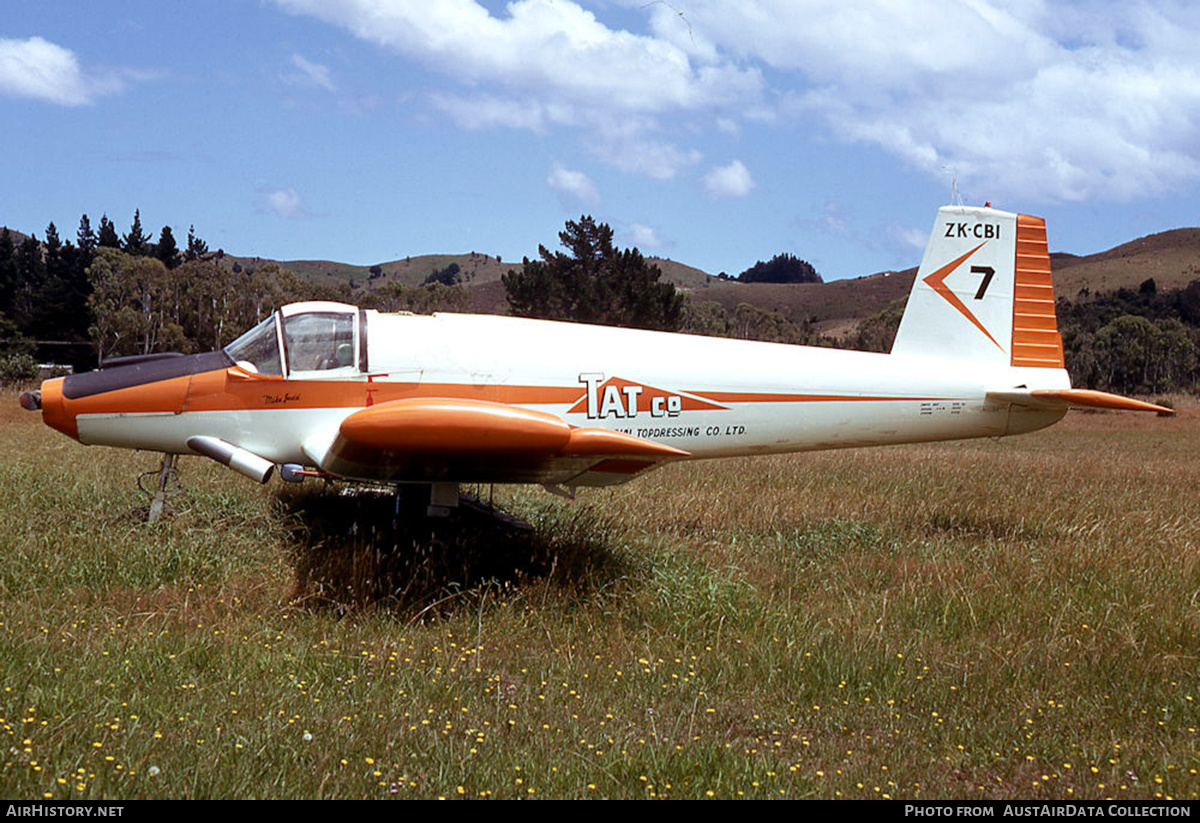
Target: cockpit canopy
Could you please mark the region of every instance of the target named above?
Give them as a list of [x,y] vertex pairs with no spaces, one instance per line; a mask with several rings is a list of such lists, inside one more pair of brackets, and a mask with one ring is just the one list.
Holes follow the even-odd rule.
[[305,302],[285,306],[225,347],[226,354],[243,369],[260,374],[312,378],[340,376],[367,370],[365,344],[365,312],[349,305],[330,302]]

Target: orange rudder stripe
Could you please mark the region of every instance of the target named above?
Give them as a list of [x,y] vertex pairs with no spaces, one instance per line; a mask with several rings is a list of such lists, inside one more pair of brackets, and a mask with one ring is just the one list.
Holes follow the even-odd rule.
[[1054,294],[1044,219],[1021,214],[1017,218],[1017,225],[1011,366],[1063,368],[1064,363],[1061,339],[1057,329]]

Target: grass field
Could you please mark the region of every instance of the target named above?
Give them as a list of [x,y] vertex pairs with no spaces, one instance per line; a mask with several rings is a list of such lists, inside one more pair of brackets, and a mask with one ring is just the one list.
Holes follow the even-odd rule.
[[433,548],[414,547],[412,534],[392,530],[389,501],[264,489],[199,457],[181,460],[184,486],[169,520],[151,527],[139,522],[136,474],[156,468],[156,456],[83,447],[46,428],[7,394],[0,396],[0,734],[0,796],[8,798],[384,798],[388,797],[695,798],[1195,798],[1200,795],[1200,414],[1192,404],[1177,418],[1074,413],[1054,429],[1021,438],[675,465],[619,489],[585,493],[572,504],[533,490],[504,490],[504,506],[538,526],[534,536],[505,535],[483,526],[439,531]]

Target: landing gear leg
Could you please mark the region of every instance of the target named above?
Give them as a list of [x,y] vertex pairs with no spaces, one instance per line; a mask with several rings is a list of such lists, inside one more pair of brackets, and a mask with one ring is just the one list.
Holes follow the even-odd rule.
[[177,484],[176,463],[179,455],[164,453],[158,476],[158,486],[149,509],[147,522],[152,523],[156,522],[162,515],[166,502],[168,484],[174,479]]

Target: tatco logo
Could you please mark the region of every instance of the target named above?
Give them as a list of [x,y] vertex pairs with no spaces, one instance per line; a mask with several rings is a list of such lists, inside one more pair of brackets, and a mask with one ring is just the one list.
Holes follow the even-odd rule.
[[605,380],[604,373],[584,373],[579,375],[579,382],[585,386],[585,394],[567,413],[585,413],[589,419],[622,418],[634,418],[640,413],[648,413],[653,418],[676,418],[682,411],[703,410],[724,410],[726,407],[692,396],[678,394],[616,377]]

